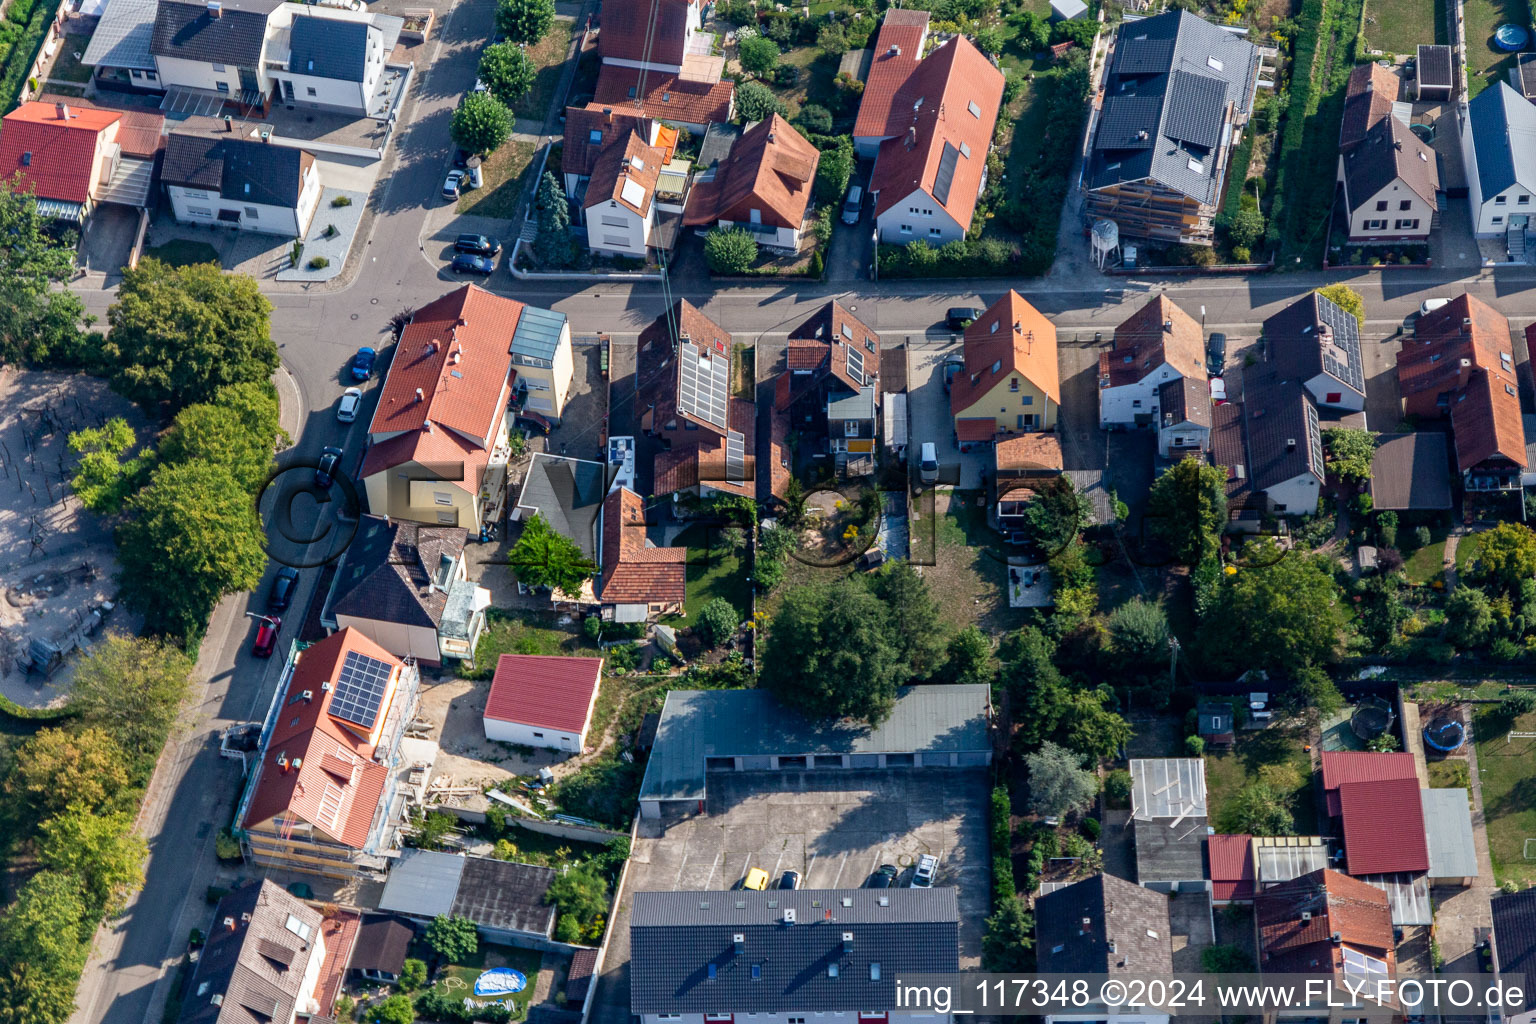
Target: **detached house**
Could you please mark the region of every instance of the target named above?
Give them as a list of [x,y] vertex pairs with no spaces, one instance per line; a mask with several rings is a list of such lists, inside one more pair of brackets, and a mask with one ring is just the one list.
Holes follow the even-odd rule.
[[622,108],[703,134],[709,123],[729,121],[734,111],[734,83],[722,79],[724,58],[712,55],[714,36],[701,30],[704,0],[661,0],[657,5],[645,0],[617,0],[604,6],[598,48],[602,63],[595,89],[595,103]]
[[[1174,973],[1169,900],[1167,895],[1103,873],[1038,896],[1035,902],[1035,948],[1040,973],[1164,976]],[[1090,1004],[1075,1012],[1049,1014],[1044,1019],[1051,1024],[1099,1023],[1106,1024],[1164,1024],[1169,1015],[1128,1006],[1120,1007]]]
[[1164,385],[1186,379],[1206,381],[1204,342],[1199,324],[1166,296],[1158,295],[1116,328],[1112,349],[1099,355],[1098,379],[1101,429],[1162,426],[1160,390]]
[[682,73],[690,53],[709,55],[713,38],[702,30],[702,9],[705,5],[699,0],[657,0],[656,4],[644,0],[623,0],[604,8],[598,43],[599,54],[604,64],[659,72]]
[[292,237],[304,237],[317,210],[322,189],[320,172],[314,156],[307,151],[241,138],[229,133],[211,130],[199,132],[173,132],[167,140],[161,175],[177,221]]
[[677,143],[678,131],[632,110],[590,103],[585,107],[567,106],[561,164],[564,188],[568,198],[576,200],[579,208],[584,202],[585,184],[592,176],[600,154],[618,140],[627,139],[631,132],[637,134],[645,144],[662,150],[663,162],[671,161]]
[[659,495],[687,490],[704,495],[717,492],[755,497],[755,404],[731,395],[731,362],[734,351],[731,335],[686,300],[679,300],[639,335],[637,359],[637,405],[643,430],[663,443],[665,449],[654,457],[652,493]]
[[1351,241],[1421,240],[1428,237],[1437,208],[1438,168],[1435,151],[1419,139],[1393,112],[1400,81],[1393,70],[1371,63],[1357,66],[1350,75],[1341,130],[1338,176],[1350,222]]
[[950,398],[957,443],[961,446],[987,444],[1012,434],[1054,430],[1060,405],[1060,387],[1055,325],[1012,289],[965,329],[963,341],[964,365],[952,381]]
[[1269,364],[1282,375],[1302,382],[1316,403],[1327,407],[1357,412],[1363,410],[1365,403],[1365,381],[1358,319],[1315,290],[1264,321],[1262,332]]
[[664,161],[663,151],[647,143],[632,129],[627,135],[614,139],[596,156],[583,202],[583,218],[588,228],[588,246],[594,254],[630,256],[644,259],[651,245],[656,225],[656,186]]
[[[1490,903],[1492,916],[1491,967],[1496,979],[1509,975],[1527,977],[1536,971],[1536,889],[1529,888],[1512,893],[1495,894]],[[1527,1008],[1522,1011],[1503,1013],[1504,1024],[1533,1024],[1536,1020],[1536,1009]]]
[[388,112],[387,78],[398,72],[387,69],[386,60],[397,43],[404,24],[403,18],[339,10],[312,5],[304,6],[283,5],[269,21],[266,66],[280,102],[363,116],[386,117]]
[[609,491],[602,505],[601,549],[599,561],[601,571],[597,586],[597,598],[603,606],[603,616],[619,622],[643,622],[660,615],[681,613],[686,596],[687,550],[680,547],[656,547],[647,538],[643,498],[627,487],[617,486]]
[[286,5],[280,0],[161,0],[156,11],[150,47],[164,88],[216,95],[244,110],[265,110],[270,100],[270,79],[264,63],[269,17]]
[[1240,464],[1251,489],[1263,495],[1269,510],[1277,514],[1302,515],[1314,513],[1326,473],[1319,418],[1315,401],[1301,382],[1264,366],[1252,375],[1245,375],[1242,434],[1247,458]]
[[799,250],[820,154],[813,144],[776,112],[747,130],[732,146],[729,156],[697,175],[683,215],[683,226],[702,230],[740,227],[751,233],[759,245],[775,250],[793,252]]
[[1185,11],[1177,10],[1120,25],[1104,85],[1104,100],[1093,130],[1093,138],[1083,177],[1087,217],[1115,221],[1122,237],[1198,245],[1211,245],[1214,219],[1223,193],[1230,153],[1251,115],[1258,77],[1259,49],[1245,39]]
[[98,203],[107,202],[145,209],[150,203],[155,158],[160,148],[164,116],[152,111],[109,111],[71,103],[27,102],[5,115],[0,130],[0,173],[7,179],[18,178],[21,189],[31,189],[42,216],[78,225],[86,224]]
[[775,416],[787,418],[787,428],[800,434],[802,450],[832,454],[839,472],[847,471],[850,463],[862,463],[872,472],[879,424],[879,337],[836,300],[829,302],[789,334],[785,370],[775,382]]
[[1522,255],[1536,188],[1536,107],[1503,81],[1498,81],[1477,95],[1468,106],[1467,122],[1461,130],[1463,160],[1467,175],[1475,236],[1480,238],[1509,237],[1512,257]]

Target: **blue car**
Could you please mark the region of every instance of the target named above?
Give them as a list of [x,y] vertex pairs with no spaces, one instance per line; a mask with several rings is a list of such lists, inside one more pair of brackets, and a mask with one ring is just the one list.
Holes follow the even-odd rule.
[[495,265],[494,260],[488,257],[464,253],[459,253],[453,257],[450,269],[455,273],[474,273],[488,276],[494,273]]
[[351,374],[354,379],[360,381],[366,380],[370,375],[376,356],[375,350],[366,346],[360,348],[354,356],[351,365]]

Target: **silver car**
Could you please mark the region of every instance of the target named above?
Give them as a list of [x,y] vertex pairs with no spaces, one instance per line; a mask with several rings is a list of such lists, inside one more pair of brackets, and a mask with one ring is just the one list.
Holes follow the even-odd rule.
[[355,422],[362,397],[362,390],[356,387],[350,387],[345,390],[336,411],[336,419],[342,423],[350,423]]

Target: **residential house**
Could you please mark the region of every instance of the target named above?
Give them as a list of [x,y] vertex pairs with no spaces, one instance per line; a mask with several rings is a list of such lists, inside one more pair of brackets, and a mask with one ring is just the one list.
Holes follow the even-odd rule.
[[213,129],[195,132],[174,131],[166,141],[161,177],[178,222],[301,238],[306,233],[315,214],[322,191],[321,176],[315,157],[305,150],[255,141]]
[[993,446],[993,477],[996,495],[993,505],[993,526],[1006,535],[1016,535],[1025,530],[1025,517],[1028,506],[1043,492],[1062,486],[1063,458],[1059,437],[1053,433],[1028,433],[999,440]]
[[600,563],[601,569],[595,592],[604,616],[618,622],[645,622],[658,616],[681,613],[686,597],[687,549],[680,547],[656,547],[647,539],[643,499],[631,489],[620,486],[610,489],[603,502]]
[[873,49],[873,57],[867,73],[853,132],[853,141],[857,155],[864,160],[875,158],[883,141],[900,135],[905,126],[899,123],[898,98],[922,62],[928,38],[930,13],[922,10],[891,7],[886,10]]
[[1453,299],[1449,304],[1417,319],[1413,340],[1404,344],[1397,357],[1398,380],[1406,415],[1428,419],[1450,417],[1456,469],[1468,490],[1517,490],[1528,462],[1511,338],[1507,319],[1482,300],[1464,294]]
[[81,63],[93,69],[93,84],[98,91],[138,93],[163,93],[155,57],[151,48],[159,0],[111,0],[99,16],[96,28],[82,54]]
[[[1260,892],[1254,901],[1259,947],[1259,970],[1266,974],[1290,974],[1331,975],[1338,984],[1366,982],[1372,975],[1396,975],[1395,937],[1386,893],[1375,887],[1325,867]],[[1299,1006],[1281,1014],[1281,1018],[1311,1018],[1318,1011],[1316,1007]]]
[[632,132],[637,133],[646,144],[662,150],[664,164],[672,159],[678,137],[676,130],[631,109],[614,107],[593,102],[583,107],[571,106],[566,108],[561,165],[563,183],[567,196],[580,206],[584,204],[585,184],[592,176],[599,155],[617,140],[624,139]]
[[1315,290],[1264,321],[1262,333],[1270,368],[1287,378],[1301,382],[1317,405],[1355,412],[1363,411],[1365,403],[1365,380],[1358,319]]
[[472,920],[482,941],[541,950],[550,948],[558,909],[546,894],[559,873],[553,868],[483,857],[416,849],[406,851],[392,866],[377,904],[380,910],[406,917],[424,927],[443,914]]
[[638,382],[636,405],[643,430],[666,446],[654,459],[652,493],[658,495],[687,491],[755,496],[755,405],[731,394],[731,365],[735,350],[731,336],[686,300],[679,300],[639,335],[636,371]]
[[1451,46],[1442,44],[1418,44],[1415,69],[1415,99],[1422,102],[1443,102],[1452,99],[1455,82],[1453,74],[1453,50]]
[[677,74],[683,72],[689,53],[709,53],[714,38],[702,30],[702,8],[706,5],[700,0],[617,0],[603,10],[603,19],[598,38],[598,53],[605,65]]
[[[1168,976],[1174,972],[1169,897],[1113,876],[1102,873],[1041,895],[1035,898],[1035,946],[1038,971],[1043,974]],[[1046,1024],[1102,1022],[1106,1024],[1165,1024],[1169,1015],[1132,1005],[1118,1006],[1090,1003],[1072,1012],[1046,1014]]]
[[160,148],[164,115],[150,111],[109,111],[73,103],[27,102],[5,115],[0,126],[0,172],[36,197],[41,216],[84,226],[98,203],[110,202],[146,210],[150,204],[155,158]]
[[740,227],[751,233],[759,245],[773,250],[792,252],[799,251],[820,154],[813,144],[776,112],[748,129],[732,146],[729,156],[697,174],[684,211],[683,225],[703,230]]
[[963,450],[972,444],[987,444],[1014,434],[1054,430],[1060,405],[1060,386],[1055,325],[1012,289],[965,329],[963,340],[964,365],[951,382],[950,401],[957,441]]
[[1372,460],[1369,492],[1372,498],[1372,508],[1378,511],[1449,510],[1452,506],[1447,439],[1444,433],[1425,431],[1410,433],[1376,434],[1376,449]]
[[596,157],[583,202],[583,219],[588,229],[588,247],[595,255],[626,256],[644,259],[653,243],[656,221],[655,193],[658,179],[664,163],[664,151],[646,143],[639,133],[633,131],[614,139]]
[[[1244,470],[1241,476],[1256,495],[1262,495],[1266,509],[1276,514],[1305,515],[1314,513],[1326,473],[1317,405],[1303,383],[1267,367],[1256,367],[1257,373],[1245,374],[1241,426],[1245,461],[1234,464]],[[1232,470],[1234,463],[1219,462]]]
[[1183,10],[1174,10],[1149,18],[1121,23],[1103,88],[1104,101],[1093,130],[1093,139],[1083,177],[1087,217],[1115,221],[1121,237],[1185,244],[1210,245],[1214,221],[1223,196],[1229,156],[1251,114],[1258,79],[1259,51],[1251,42]]
[[1203,843],[1207,835],[1207,804],[1204,762],[1201,758],[1131,759],[1129,766],[1132,783],[1131,805],[1132,813],[1131,828],[1135,854],[1136,880],[1142,886],[1169,894],[1187,886],[1204,887]]
[[1208,448],[1213,419],[1209,380],[1203,377],[1182,377],[1162,383],[1158,389],[1158,405],[1161,417],[1158,432],[1158,453],[1161,458],[1177,461],[1188,455],[1198,456]]
[[[528,306],[467,284],[419,308],[402,331],[369,430],[369,445],[359,473],[372,513],[434,525],[462,526],[476,536],[498,519],[505,495],[507,463],[512,453],[507,438],[507,410],[513,394],[515,367],[514,341]],[[540,340],[537,346],[530,340],[528,352],[545,350],[552,325],[541,310],[531,322]],[[558,347],[569,345],[563,324],[549,368],[532,368],[553,374],[565,357],[558,356]]]
[[1350,74],[1341,131],[1338,178],[1343,188],[1344,207],[1350,220],[1349,239],[1357,242],[1427,240],[1438,205],[1439,172],[1435,151],[1410,131],[1408,124],[1393,114],[1400,81],[1394,71],[1372,62],[1357,66]]
[[[540,452],[533,455],[511,514],[512,519],[524,522],[539,514],[556,533],[572,541],[590,566],[596,571],[601,532],[601,516],[607,488],[606,470],[603,463]],[[580,594],[553,594],[551,599],[556,602],[571,602],[585,606],[596,602],[593,584],[590,580],[584,583]]]
[[800,451],[832,455],[838,473],[846,472],[851,463],[871,473],[878,434],[880,394],[880,343],[878,335],[834,299],[789,333],[786,351],[786,368],[775,381],[775,416],[785,418],[788,429],[800,434]]
[[1463,164],[1466,169],[1474,232],[1477,238],[1507,237],[1513,259],[1523,257],[1525,231],[1529,228],[1533,197],[1536,193],[1536,107],[1501,80],[1480,92],[1467,107],[1466,121],[1461,127]]
[[155,16],[150,45],[162,87],[216,95],[244,110],[265,110],[271,99],[265,60],[269,18],[284,6],[283,0],[160,0]]
[[348,965],[349,976],[354,982],[394,984],[400,976],[416,931],[406,919],[388,914],[363,914]]
[[1180,307],[1162,294],[1151,300],[1116,328],[1111,349],[1099,355],[1098,379],[1100,428],[1152,427],[1161,431],[1163,424],[1160,389],[1165,383],[1185,379],[1206,380],[1205,348],[1201,326]]
[[462,527],[430,526],[411,521],[364,515],[334,574],[322,609],[321,624],[330,632],[353,628],[397,657],[435,666],[449,659],[471,660],[485,625],[485,609],[491,604],[491,592],[467,578],[466,532]]
[[702,135],[710,124],[729,122],[734,116],[734,83],[729,80],[691,80],[671,74],[604,64],[595,87],[593,102],[616,110],[623,109]]
[[742,891],[723,899],[713,892],[637,892],[632,895],[629,940],[630,1011],[644,1024],[672,1021],[694,1024],[758,1015],[774,1021],[840,1014],[869,1021],[950,1023],[951,1014],[902,1009],[896,993],[897,979],[925,973],[948,974],[959,970],[959,916],[957,890],[946,885],[926,888]]
[[1401,81],[1395,69],[1375,62],[1355,66],[1351,72],[1346,87],[1345,102],[1340,125],[1340,153],[1348,153],[1363,142],[1369,130],[1382,121],[1391,117],[1399,94]]
[[259,1010],[260,1019],[271,1024],[293,1024],[297,1020],[328,1016],[331,1002],[322,1000],[325,988],[341,979],[324,970],[333,953],[327,946],[322,913],[271,880],[265,879],[245,884],[219,901],[214,913],[214,921],[195,962],[177,1018],[178,1024],[248,1024]]
[[483,714],[483,727],[487,739],[518,745],[544,748],[575,754],[583,752],[601,679],[603,658],[501,654],[497,664]]
[[866,152],[879,139],[868,189],[873,201],[877,233],[882,242],[900,244],[922,239],[935,247],[965,238],[987,179],[986,162],[1001,104],[1004,76],[964,35],[956,35],[925,58],[910,64],[903,57],[887,64],[886,71],[908,70],[903,82],[885,81],[879,88],[895,87],[890,93],[863,94],[854,136]]
[[562,421],[574,373],[574,363],[569,323],[565,313],[524,305],[511,339],[512,364],[515,372],[514,400],[521,411],[535,413],[556,424]]
[[628,107],[639,113],[702,134],[710,122],[731,120],[734,110],[734,83],[723,79],[724,59],[713,54],[714,36],[701,30],[704,0],[659,0],[659,6],[644,0],[617,0],[604,8],[597,46],[602,63],[595,88],[595,102],[607,106]]
[[[1506,980],[1509,976],[1529,978],[1536,970],[1536,888],[1527,888],[1513,893],[1495,894],[1490,902],[1492,915],[1491,966],[1495,979]],[[1507,1012],[1502,1015],[1504,1024],[1536,1024],[1536,1009],[1527,1008],[1517,1012]]]
[[397,828],[405,813],[406,793],[399,776],[401,740],[417,709],[420,677],[414,662],[402,661],[350,627],[289,655],[262,727],[260,744],[235,818],[247,859],[260,866],[340,878],[383,869],[397,847]]

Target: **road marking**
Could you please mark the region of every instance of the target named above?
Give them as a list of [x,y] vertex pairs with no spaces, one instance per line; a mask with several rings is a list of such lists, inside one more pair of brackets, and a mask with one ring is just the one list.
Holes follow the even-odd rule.
[[783,853],[782,848],[775,862],[774,867],[770,875],[770,885],[772,878],[778,877],[780,864],[782,863]]
[[813,854],[806,868],[805,877],[805,883],[806,887],[812,886],[812,872],[818,855]]
[[845,851],[840,860],[837,874],[834,879],[833,884],[830,888],[836,889],[840,887],[840,882],[841,876],[846,865],[847,855]]
[[710,871],[707,877],[703,889],[709,889],[712,882],[715,871],[719,864],[722,853],[717,852],[714,861],[711,865]]
[[686,848],[683,857],[680,863],[674,883],[674,890],[681,889],[681,878],[688,859],[688,854]]

